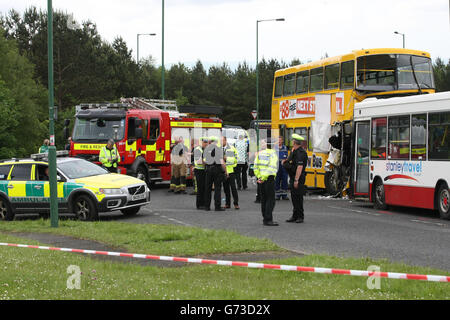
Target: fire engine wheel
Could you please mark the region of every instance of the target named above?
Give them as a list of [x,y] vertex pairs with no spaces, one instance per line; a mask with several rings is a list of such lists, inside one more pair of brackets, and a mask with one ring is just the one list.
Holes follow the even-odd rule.
[[98,211],[94,203],[90,197],[86,195],[80,195],[75,199],[74,206],[74,212],[79,220],[84,221],[93,221],[98,220]]
[[387,209],[387,205],[385,201],[385,191],[384,186],[381,180],[377,179],[375,184],[374,187],[373,193],[374,202],[374,206],[376,209],[385,210]]
[[450,192],[448,187],[446,184],[442,184],[439,188],[438,190],[437,197],[437,207],[441,218],[443,219],[450,220]]
[[149,184],[148,179],[148,174],[146,169],[145,166],[141,165],[137,168],[136,173],[136,178],[137,178],[146,182],[147,186]]
[[14,213],[10,205],[4,198],[0,197],[0,220],[6,221],[10,221],[14,220]]

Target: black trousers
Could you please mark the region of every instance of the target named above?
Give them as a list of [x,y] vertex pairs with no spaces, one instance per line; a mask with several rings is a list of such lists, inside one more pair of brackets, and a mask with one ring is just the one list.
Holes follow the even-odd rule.
[[214,165],[206,167],[206,186],[205,207],[210,208],[212,197],[212,187],[214,184],[214,201],[215,209],[221,208],[221,187],[223,180],[224,175],[221,165]]
[[295,219],[304,219],[303,197],[304,197],[305,192],[305,188],[304,184],[298,184],[298,188],[294,188],[293,183],[290,184],[291,194],[291,199],[293,206],[293,213],[292,217]]
[[201,170],[202,169],[194,169],[194,172],[197,186],[196,201],[196,206],[197,208],[202,207],[205,205],[205,200],[206,180],[206,173],[205,169]]
[[[223,183],[224,188],[224,192],[226,197],[226,205],[229,206],[231,205],[231,195],[232,193],[233,199],[233,203],[234,205],[238,205],[239,200],[238,198],[238,194],[236,186],[236,178],[235,173],[230,173],[227,179],[226,176]],[[231,188],[231,192],[230,191]]]
[[247,163],[243,163],[241,164],[237,164],[236,169],[235,167],[236,180],[238,189],[241,189],[242,187],[245,189],[248,187],[247,182],[247,175],[248,165]]
[[272,213],[275,206],[275,181],[274,176],[269,176],[269,178],[260,185],[261,197],[261,209],[263,218],[263,222],[269,222],[273,221],[273,217]]
[[117,167],[112,166],[110,167],[103,166],[103,168],[107,170],[111,173],[117,173],[118,171]]

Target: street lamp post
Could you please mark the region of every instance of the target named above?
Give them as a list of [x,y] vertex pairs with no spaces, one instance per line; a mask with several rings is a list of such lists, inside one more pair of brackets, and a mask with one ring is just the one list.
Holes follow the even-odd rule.
[[397,34],[402,35],[403,41],[403,48],[405,48],[405,34],[401,33],[400,33],[397,31],[395,31],[394,34]]
[[259,67],[258,52],[259,42],[258,44],[259,34],[258,25],[260,22],[275,21],[285,21],[285,19],[283,18],[276,18],[278,19],[273,19],[257,20],[256,25],[256,122],[257,144],[257,148],[259,151]]
[[47,16],[48,34],[48,92],[49,114],[49,130],[50,144],[48,152],[49,179],[50,195],[50,213],[51,227],[58,228],[58,215],[57,186],[56,157],[56,152],[54,130],[54,95],[53,62],[53,19],[52,0],[48,0],[48,12]]
[[139,37],[145,35],[150,36],[154,36],[157,34],[155,33],[149,33],[145,34],[137,34],[137,64],[139,64]]
[[164,56],[164,0],[162,0],[162,61],[161,86],[161,92],[162,98],[164,101],[165,97],[165,75]]

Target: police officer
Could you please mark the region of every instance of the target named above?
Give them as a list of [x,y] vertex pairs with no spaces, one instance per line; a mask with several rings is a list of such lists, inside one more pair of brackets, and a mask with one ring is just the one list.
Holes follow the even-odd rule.
[[238,201],[239,202],[237,189],[236,184],[236,176],[235,171],[237,167],[237,160],[238,156],[236,148],[231,145],[227,143],[227,139],[224,135],[222,138],[222,142],[224,154],[224,158],[226,166],[226,176],[223,182],[224,190],[226,198],[226,203],[225,208],[227,209],[231,207],[231,193],[233,197],[233,203],[236,210],[238,211],[239,207]]
[[263,139],[260,144],[261,150],[257,155],[254,164],[254,172],[257,179],[257,183],[260,185],[261,197],[261,208],[263,219],[263,224],[267,226],[278,226],[278,223],[273,221],[272,213],[275,205],[275,179],[278,169],[278,158],[276,150],[267,149],[267,142]]
[[119,154],[115,144],[115,141],[113,139],[109,139],[106,146],[102,147],[100,151],[99,158],[99,160],[104,168],[106,168],[109,172],[116,173],[117,173],[117,168],[119,160]]
[[282,165],[283,160],[287,159],[289,151],[284,142],[284,137],[279,135],[278,140],[278,145],[277,147],[279,160],[278,171],[276,176],[275,187],[276,196],[276,200],[284,199],[285,200],[289,200],[287,193],[288,185],[288,174],[286,170]]
[[214,197],[215,211],[225,211],[225,209],[221,207],[221,188],[222,182],[224,178],[224,174],[226,170],[223,153],[223,149],[218,146],[219,139],[216,137],[210,137],[211,142],[205,149],[203,155],[203,160],[205,164],[206,174],[206,183],[205,210],[210,212],[210,207],[212,196],[212,189],[214,184]]
[[205,198],[206,180],[206,176],[205,165],[203,161],[203,154],[205,149],[208,145],[208,138],[202,137],[200,140],[200,144],[194,148],[193,156],[194,158],[194,173],[197,185],[196,200],[196,209],[205,209]]
[[304,219],[303,197],[305,193],[305,185],[306,174],[305,170],[308,162],[308,156],[306,152],[302,147],[305,139],[301,136],[297,134],[292,134],[293,146],[291,153],[287,159],[283,161],[283,165],[288,171],[290,179],[290,184],[291,196],[293,207],[293,212],[292,217],[285,221],[288,222],[303,223]]

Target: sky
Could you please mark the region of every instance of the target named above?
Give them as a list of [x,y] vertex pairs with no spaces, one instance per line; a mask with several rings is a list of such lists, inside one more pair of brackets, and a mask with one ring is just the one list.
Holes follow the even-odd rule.
[[[433,59],[440,57],[446,61],[450,60],[450,0],[226,0],[165,0],[164,37],[164,59],[166,67],[180,62],[192,67],[198,59],[206,66],[227,63],[232,69],[244,61],[252,67],[256,65],[256,30],[257,20],[284,18],[284,22],[268,21],[258,23],[259,31],[258,59],[275,59],[289,63],[295,58],[303,62],[318,60],[327,54],[331,57],[363,48],[402,48],[402,35],[394,34],[394,30],[405,34],[406,48],[422,50],[430,53]],[[137,33],[156,33],[156,36],[141,36],[139,40],[139,58],[153,57],[156,65],[161,65],[162,51],[162,0],[130,0],[126,1],[112,0],[53,0],[53,8],[72,14],[77,22],[90,20],[95,23],[102,38],[111,43],[118,35],[124,39],[136,59]],[[0,0],[0,11],[3,15],[11,9],[21,12],[33,5],[46,11],[47,0]]]

